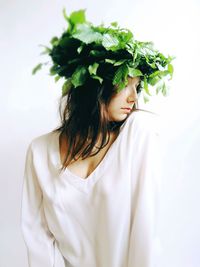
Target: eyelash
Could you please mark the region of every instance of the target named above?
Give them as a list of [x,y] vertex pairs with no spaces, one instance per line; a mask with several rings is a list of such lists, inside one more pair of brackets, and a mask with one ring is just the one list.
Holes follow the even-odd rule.
[[136,88],[138,94],[139,93],[141,92],[141,84],[139,83]]

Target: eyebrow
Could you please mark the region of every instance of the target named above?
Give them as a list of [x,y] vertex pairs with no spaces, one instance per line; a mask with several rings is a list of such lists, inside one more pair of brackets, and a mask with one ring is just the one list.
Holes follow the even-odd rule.
[[136,85],[137,87],[140,83],[140,80]]

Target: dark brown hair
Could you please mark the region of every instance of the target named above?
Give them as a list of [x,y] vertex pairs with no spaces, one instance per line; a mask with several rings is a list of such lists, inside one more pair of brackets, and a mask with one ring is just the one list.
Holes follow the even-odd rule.
[[[87,82],[82,86],[69,89],[67,95],[61,97],[59,101],[59,113],[62,124],[51,132],[59,132],[59,145],[62,137],[67,140],[66,144],[67,146],[64,163],[62,163],[61,171],[65,170],[72,160],[76,160],[80,158],[84,159],[96,155],[101,149],[107,145],[110,139],[110,133],[113,132],[118,133],[121,126],[128,117],[124,120],[119,122],[109,121],[108,116],[107,107],[112,97],[116,92],[115,88],[113,86],[111,81],[104,81],[100,86],[98,81],[93,79]],[[91,153],[99,137],[101,133],[101,143],[96,153]],[[136,101],[131,112],[139,111],[138,106],[138,102]],[[138,87],[137,91],[138,97],[140,94],[140,87]],[[87,140],[91,140],[89,145]]]

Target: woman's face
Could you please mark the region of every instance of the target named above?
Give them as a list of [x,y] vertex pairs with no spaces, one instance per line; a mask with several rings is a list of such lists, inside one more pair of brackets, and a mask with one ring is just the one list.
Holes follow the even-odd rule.
[[[121,121],[125,119],[130,113],[134,105],[138,98],[136,89],[140,81],[140,77],[132,77],[134,78],[128,77],[128,83],[126,87],[119,92],[113,95],[108,106],[108,110],[109,120],[112,121]],[[125,108],[130,108],[130,111],[129,111]]]

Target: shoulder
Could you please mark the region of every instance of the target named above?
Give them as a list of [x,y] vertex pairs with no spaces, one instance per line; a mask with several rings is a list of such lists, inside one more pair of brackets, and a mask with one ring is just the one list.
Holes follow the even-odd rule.
[[48,145],[53,134],[53,132],[49,132],[42,134],[35,137],[31,140],[28,146],[28,150],[31,150],[33,152],[39,150],[41,150],[48,147]]
[[129,121],[130,126],[136,127],[139,131],[146,132],[152,132],[158,134],[159,134],[160,130],[160,115],[157,114],[157,113],[140,110],[139,111],[135,111],[131,114],[127,120]]

